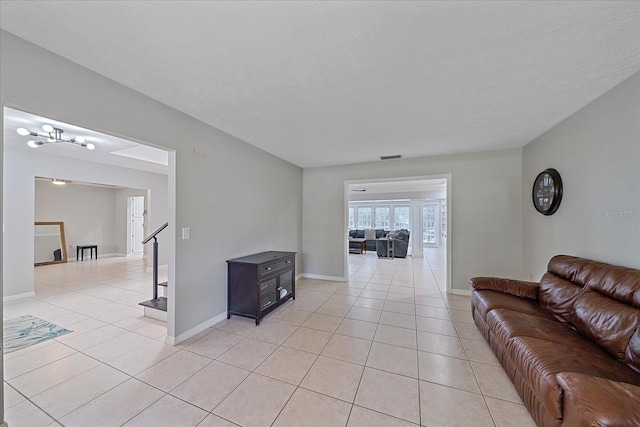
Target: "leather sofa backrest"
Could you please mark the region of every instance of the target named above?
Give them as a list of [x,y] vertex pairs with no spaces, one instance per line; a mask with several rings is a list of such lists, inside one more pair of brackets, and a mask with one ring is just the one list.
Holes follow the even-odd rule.
[[589,291],[580,297],[574,306],[574,326],[580,331],[619,360],[636,370],[640,372],[640,337],[638,333],[640,322],[640,270],[594,262],[587,267],[591,271],[588,277],[587,284]]
[[543,276],[540,283],[538,300],[541,306],[551,313],[560,321],[572,325],[572,316],[574,303],[585,290],[584,272],[580,269],[582,259],[564,255],[559,255],[554,257],[549,261],[548,270]]
[[[575,304],[572,322],[574,327],[593,342],[610,353],[619,361],[625,361],[625,355],[629,344],[640,323],[640,310],[608,296],[590,290],[579,297]],[[640,369],[639,365],[636,369]]]
[[547,272],[541,281],[539,298],[541,305],[551,312],[558,319],[569,324],[593,342],[635,370],[640,372],[640,270],[633,269],[564,255],[560,255],[551,259]]

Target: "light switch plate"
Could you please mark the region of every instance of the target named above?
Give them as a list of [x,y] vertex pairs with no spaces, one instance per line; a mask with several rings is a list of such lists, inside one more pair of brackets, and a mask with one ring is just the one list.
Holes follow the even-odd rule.
[[183,227],[182,230],[182,239],[185,240],[190,239],[190,228],[188,227]]

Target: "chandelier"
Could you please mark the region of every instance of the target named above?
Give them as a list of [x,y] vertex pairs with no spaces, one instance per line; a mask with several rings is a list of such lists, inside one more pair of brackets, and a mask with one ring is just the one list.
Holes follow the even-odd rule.
[[43,145],[53,143],[68,143],[80,146],[91,150],[95,150],[95,145],[91,143],[86,143],[84,137],[78,136],[70,139],[66,139],[62,137],[64,130],[52,126],[48,124],[44,124],[41,129],[47,134],[42,134],[30,131],[24,128],[18,128],[17,133],[22,136],[30,136],[47,139],[45,141],[32,139],[27,142],[28,147],[36,148]]

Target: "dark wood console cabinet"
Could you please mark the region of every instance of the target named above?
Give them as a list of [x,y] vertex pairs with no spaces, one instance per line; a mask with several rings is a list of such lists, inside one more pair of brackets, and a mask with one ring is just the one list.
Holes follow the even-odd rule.
[[237,315],[254,318],[257,326],[262,317],[290,298],[295,299],[295,252],[287,252],[270,251],[225,261],[228,265],[228,306],[227,318]]

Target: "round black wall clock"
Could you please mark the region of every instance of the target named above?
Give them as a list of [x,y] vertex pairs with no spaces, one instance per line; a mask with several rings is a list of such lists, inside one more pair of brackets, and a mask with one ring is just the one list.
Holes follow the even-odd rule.
[[560,175],[557,170],[550,168],[538,174],[534,182],[532,192],[532,198],[533,204],[537,211],[545,215],[551,215],[556,212],[561,202],[563,191],[562,181]]

